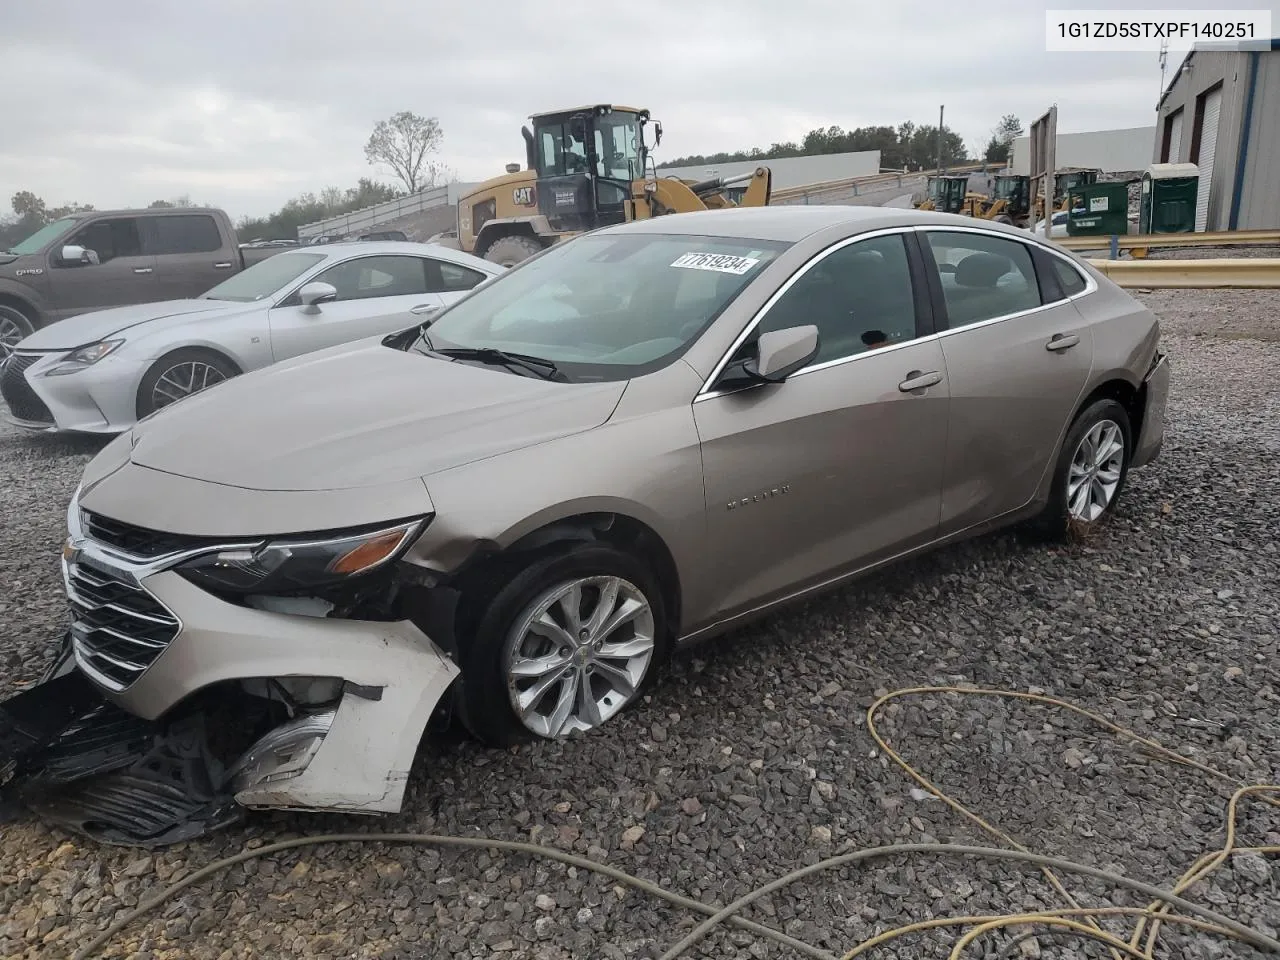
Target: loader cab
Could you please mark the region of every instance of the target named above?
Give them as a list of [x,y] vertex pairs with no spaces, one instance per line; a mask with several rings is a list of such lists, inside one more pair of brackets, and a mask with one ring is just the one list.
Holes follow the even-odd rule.
[[958,214],[964,206],[966,194],[968,190],[968,176],[952,176],[942,175],[927,178],[928,199],[932,201],[934,209],[940,212]]
[[1028,176],[1009,174],[995,176],[993,200],[1004,200],[1006,205],[1006,211],[1014,218],[1028,215],[1030,210],[1030,182]]
[[[649,111],[610,105],[596,105],[532,116],[532,129],[526,137],[529,164],[536,174],[537,211],[546,217],[556,231],[579,231],[625,222],[625,202],[630,195],[632,182],[644,178],[648,149],[644,140],[645,126],[649,121]],[[660,137],[660,124],[654,127]]]

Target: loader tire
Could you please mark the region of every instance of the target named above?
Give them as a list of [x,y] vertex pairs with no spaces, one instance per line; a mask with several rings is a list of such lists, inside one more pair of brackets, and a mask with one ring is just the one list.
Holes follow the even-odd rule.
[[543,250],[542,244],[532,237],[516,235],[501,238],[493,243],[485,252],[484,259],[507,267],[511,267]]
[[1006,215],[1001,214],[993,218],[995,222],[1012,225],[1014,222],[1012,218]]

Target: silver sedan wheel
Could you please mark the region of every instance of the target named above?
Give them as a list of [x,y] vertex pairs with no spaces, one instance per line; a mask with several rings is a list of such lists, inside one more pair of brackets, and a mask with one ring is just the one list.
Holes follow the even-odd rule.
[[655,652],[655,628],[652,607],[642,592],[630,582],[610,575],[577,579],[548,590],[533,601],[516,620],[507,640],[504,669],[512,710],[528,730],[541,737],[558,739],[575,731],[587,732],[608,721],[632,699],[644,681]]
[[225,375],[214,366],[198,361],[190,361],[177,364],[164,371],[158,379],[152,391],[153,408],[157,409],[214,385],[225,380]]
[[1121,478],[1125,455],[1124,435],[1119,425],[1112,420],[1104,419],[1092,426],[1080,441],[1072,458],[1067,486],[1067,500],[1070,517],[1076,521],[1092,522],[1102,515],[1113,500]]

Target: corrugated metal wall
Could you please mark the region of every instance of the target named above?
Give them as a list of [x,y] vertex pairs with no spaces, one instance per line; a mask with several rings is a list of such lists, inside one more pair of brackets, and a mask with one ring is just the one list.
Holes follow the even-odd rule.
[[772,187],[776,190],[823,181],[873,175],[880,172],[880,150],[753,161],[738,161],[715,164],[658,168],[658,176],[673,176],[683,179],[701,180],[716,177],[729,177],[750,173],[759,165],[768,165],[772,174]]
[[[1097,168],[1107,173],[1142,170],[1149,164],[1153,142],[1156,138],[1157,127],[1139,127],[1099,131],[1059,134],[1056,143],[1056,162],[1059,167],[1078,167]],[[1030,174],[1029,137],[1019,137],[1013,142],[1011,156],[1012,172],[1025,175]]]
[[1254,96],[1248,153],[1246,159],[1237,227],[1241,229],[1280,229],[1280,51],[1259,53],[1257,79]]

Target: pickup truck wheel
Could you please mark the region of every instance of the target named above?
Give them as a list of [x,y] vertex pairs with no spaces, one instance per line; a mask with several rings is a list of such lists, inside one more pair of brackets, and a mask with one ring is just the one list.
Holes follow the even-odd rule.
[[211,350],[190,348],[175,351],[160,358],[145,373],[139,385],[137,401],[137,415],[140,419],[169,404],[232,378],[240,372],[229,359]]
[[540,252],[544,248],[538,241],[530,237],[516,235],[501,238],[493,243],[485,252],[484,259],[507,267],[511,267]]
[[12,353],[17,344],[35,331],[35,325],[25,313],[12,306],[0,303],[0,361]]
[[475,607],[484,611],[467,636],[460,637],[462,677],[459,717],[473,737],[500,747],[539,738],[557,739],[594,730],[635,702],[650,685],[669,645],[662,591],[648,569],[637,559],[606,544],[577,545],[538,555],[487,599],[472,598]]

